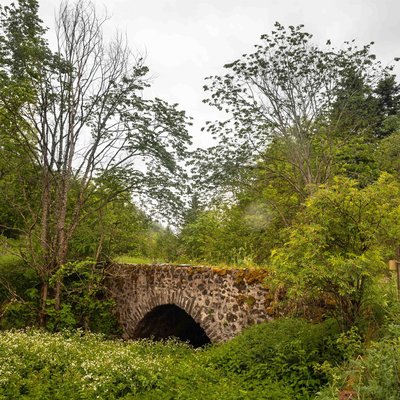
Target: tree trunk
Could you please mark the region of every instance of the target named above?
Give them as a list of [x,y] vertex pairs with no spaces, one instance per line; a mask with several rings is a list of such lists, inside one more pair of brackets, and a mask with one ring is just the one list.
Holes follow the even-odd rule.
[[61,307],[61,281],[59,280],[58,279],[55,286],[54,299],[54,307],[56,311],[59,311]]
[[40,327],[45,327],[46,323],[46,314],[47,316],[46,309],[46,304],[48,296],[48,283],[49,282],[46,281],[42,282],[41,293],[40,304],[40,308],[38,318],[38,322]]

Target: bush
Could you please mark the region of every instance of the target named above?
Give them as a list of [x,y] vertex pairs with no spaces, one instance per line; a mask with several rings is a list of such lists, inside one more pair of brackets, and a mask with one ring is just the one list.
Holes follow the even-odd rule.
[[325,362],[335,363],[341,361],[342,355],[336,348],[335,344],[338,333],[338,327],[334,322],[328,321],[322,324],[315,325],[299,319],[284,319],[258,325],[249,329],[231,341],[215,349],[210,361],[215,368],[243,376],[244,388],[252,388],[256,385],[268,387],[272,384],[286,388],[282,397],[270,397],[277,399],[283,399],[286,394],[293,396],[288,398],[298,399],[309,398],[328,382],[329,377],[320,366]]
[[385,340],[374,345],[368,350],[365,357],[354,362],[353,366],[358,376],[357,382],[354,386],[354,388],[361,398],[367,400],[400,400],[400,336],[399,338],[390,340]]
[[54,310],[54,300],[48,300],[48,312],[47,329],[54,331],[65,329],[83,328],[92,332],[105,334],[113,336],[121,334],[116,317],[113,313],[114,303],[108,295],[105,285],[105,279],[106,275],[105,271],[106,265],[94,262],[93,260],[74,261],[67,263],[60,268],[50,281],[51,285],[55,285],[57,281],[61,283],[61,306],[60,310]]
[[0,304],[10,298],[10,292],[12,292],[18,296],[25,296],[27,291],[38,284],[38,277],[34,270],[18,257],[10,255],[0,255]]
[[[333,381],[331,385],[321,392],[317,398],[321,400],[335,400],[339,397],[340,393],[352,393],[357,399],[368,400],[400,400],[400,334],[395,338],[387,338],[372,344],[362,357],[358,357],[335,371],[337,379]],[[398,335],[400,332],[400,326],[395,327]]]
[[0,329],[20,328],[32,325],[36,319],[36,312],[38,301],[38,293],[36,288],[39,284],[39,280],[37,275],[34,270],[17,257],[9,255],[0,255]]

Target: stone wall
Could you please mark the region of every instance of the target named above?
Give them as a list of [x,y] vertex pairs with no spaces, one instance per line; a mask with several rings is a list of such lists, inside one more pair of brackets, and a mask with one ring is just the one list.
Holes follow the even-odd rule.
[[272,318],[272,311],[273,293],[264,285],[267,278],[267,271],[252,269],[243,270],[171,265],[137,265],[117,264],[110,267],[107,285],[113,297],[116,301],[117,315],[123,329],[125,338],[134,338],[136,328],[146,315],[156,307],[169,304],[175,305],[182,309],[194,319],[205,332],[211,342],[218,342],[227,340],[238,334],[243,328]]

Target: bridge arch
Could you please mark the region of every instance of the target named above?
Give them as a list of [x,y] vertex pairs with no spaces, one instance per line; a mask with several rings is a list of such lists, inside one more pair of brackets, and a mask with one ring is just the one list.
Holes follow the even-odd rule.
[[175,338],[188,343],[195,347],[200,347],[212,342],[203,328],[185,311],[181,308],[173,304],[163,304],[155,307],[149,312],[139,322],[136,326],[133,333],[133,338],[151,338],[155,340],[161,340],[171,338]]
[[[266,271],[257,270],[218,269],[207,267],[199,267],[172,265],[138,265],[114,264],[109,269],[108,287],[112,296],[115,300],[117,316],[122,326],[125,338],[132,338],[150,335],[152,331],[158,334],[155,325],[157,320],[162,321],[164,312],[169,312],[181,321],[184,317],[176,308],[180,309],[199,326],[211,342],[219,342],[232,338],[244,328],[249,325],[271,319],[273,314],[273,307],[274,295],[265,285],[265,280],[268,275]],[[171,329],[171,336],[177,333]]]
[[155,287],[149,289],[144,293],[140,293],[136,301],[128,311],[131,317],[130,325],[129,329],[125,329],[128,338],[137,338],[137,331],[138,326],[146,317],[150,313],[156,308],[166,305],[174,305],[182,310],[203,330],[211,342],[218,341],[217,332],[213,328],[209,314],[202,305],[202,299],[197,297],[195,292],[190,298],[184,290],[159,290]]

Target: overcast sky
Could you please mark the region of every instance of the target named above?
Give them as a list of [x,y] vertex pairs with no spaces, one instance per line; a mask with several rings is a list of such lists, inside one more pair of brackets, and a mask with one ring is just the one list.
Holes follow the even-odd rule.
[[[151,91],[153,95],[160,97],[171,102],[176,102],[196,120],[191,130],[196,145],[205,146],[209,141],[206,135],[199,130],[206,120],[212,118],[213,113],[209,106],[202,104],[204,94],[202,88],[206,76],[221,73],[223,65],[252,50],[253,45],[257,43],[261,34],[271,32],[275,20],[287,26],[304,24],[306,32],[313,33],[316,43],[325,43],[329,38],[335,46],[340,47],[344,41],[355,39],[361,45],[375,41],[374,52],[385,63],[390,63],[394,57],[400,56],[400,0],[300,0],[112,0],[93,0],[100,10],[106,8],[111,17],[107,30],[110,35],[117,29],[126,32],[131,48],[147,53],[147,63],[154,78]],[[41,17],[50,29],[53,25],[55,11],[60,3],[56,0],[39,0]]]

